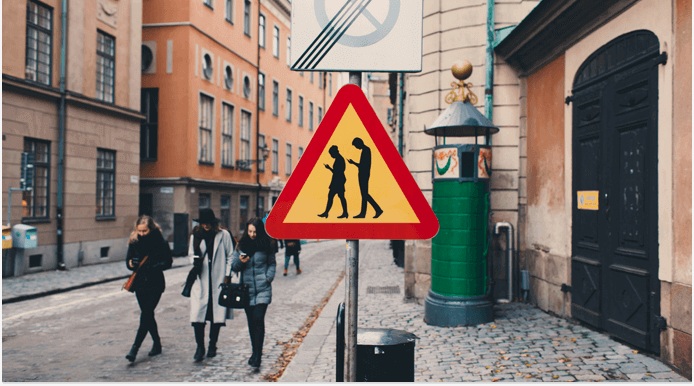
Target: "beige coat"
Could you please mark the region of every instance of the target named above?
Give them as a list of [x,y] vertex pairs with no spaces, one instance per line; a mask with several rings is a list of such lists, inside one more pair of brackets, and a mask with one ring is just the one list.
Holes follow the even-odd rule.
[[[224,282],[225,276],[229,275],[231,265],[233,250],[232,238],[227,230],[220,230],[215,236],[213,249],[212,278],[213,311],[214,323],[224,323],[226,319],[226,308],[219,305],[218,300],[221,289],[219,285]],[[207,310],[209,289],[209,265],[206,251],[207,247],[204,239],[199,246],[204,257],[201,277],[197,279],[192,287],[190,301],[191,301],[190,318],[191,323],[199,322],[204,323]],[[193,236],[191,236],[189,243],[189,260],[193,263]]]

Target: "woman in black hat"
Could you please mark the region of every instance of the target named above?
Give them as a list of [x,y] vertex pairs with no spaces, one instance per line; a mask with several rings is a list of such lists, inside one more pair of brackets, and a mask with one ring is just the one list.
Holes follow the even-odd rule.
[[207,353],[208,358],[216,356],[217,349],[216,345],[220,328],[225,325],[227,309],[219,305],[217,300],[221,290],[220,285],[231,278],[225,275],[230,271],[232,256],[234,249],[233,239],[228,231],[220,228],[219,223],[211,209],[202,209],[200,213],[200,217],[196,220],[200,225],[193,230],[189,245],[189,253],[194,266],[192,271],[197,277],[193,284],[189,294],[191,301],[190,320],[194,329],[197,348],[193,359],[197,362],[202,361],[205,355],[204,334],[206,321],[210,321],[209,347]]

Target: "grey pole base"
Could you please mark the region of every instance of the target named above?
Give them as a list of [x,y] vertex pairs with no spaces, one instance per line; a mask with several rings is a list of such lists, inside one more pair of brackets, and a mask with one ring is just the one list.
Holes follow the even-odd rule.
[[425,299],[425,322],[429,325],[444,327],[467,326],[482,324],[489,322],[493,320],[493,304],[489,299],[485,299],[484,296],[470,297],[453,297],[440,295],[435,293],[430,289]]

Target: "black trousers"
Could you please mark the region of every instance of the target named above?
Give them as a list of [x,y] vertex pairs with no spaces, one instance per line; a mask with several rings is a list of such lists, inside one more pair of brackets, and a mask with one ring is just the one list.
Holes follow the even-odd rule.
[[259,304],[255,306],[249,306],[244,308],[246,314],[253,353],[253,357],[258,357],[262,356],[262,349],[264,340],[265,326],[264,319],[268,305],[269,304]]
[[160,339],[154,313],[156,307],[163,293],[156,290],[146,289],[138,289],[136,292],[136,297],[141,310],[140,323],[135,340],[134,345],[138,347],[141,345],[148,332],[149,332],[155,344],[160,344]]

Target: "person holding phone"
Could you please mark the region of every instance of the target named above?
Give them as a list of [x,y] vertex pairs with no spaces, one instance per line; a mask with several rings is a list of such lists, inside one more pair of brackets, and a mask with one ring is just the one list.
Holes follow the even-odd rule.
[[233,272],[243,272],[243,282],[249,286],[250,301],[249,306],[245,308],[252,348],[252,354],[248,361],[249,365],[255,368],[260,368],[265,330],[265,324],[264,320],[267,309],[272,299],[272,283],[274,279],[276,267],[275,253],[269,238],[265,230],[263,222],[260,218],[254,218],[249,221],[233,255],[231,266]]
[[165,289],[165,282],[163,270],[171,268],[173,260],[169,245],[162,236],[160,226],[149,216],[143,215],[136,220],[133,231],[130,236],[126,260],[126,265],[129,270],[138,272],[133,284],[137,300],[141,311],[140,320],[134,343],[126,357],[127,361],[134,362],[140,346],[148,333],[152,336],[153,346],[147,356],[154,356],[163,352],[154,313],[156,307]]
[[206,322],[210,322],[209,344],[207,354],[208,358],[216,356],[218,339],[220,328],[225,325],[227,309],[217,303],[221,290],[220,284],[229,281],[230,277],[226,275],[230,268],[234,248],[232,238],[229,232],[221,228],[212,209],[207,208],[200,211],[199,219],[196,220],[200,225],[194,229],[189,242],[189,255],[197,277],[190,291],[190,320],[194,330],[197,347],[193,358],[197,362],[203,361],[205,355],[204,335]]

